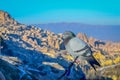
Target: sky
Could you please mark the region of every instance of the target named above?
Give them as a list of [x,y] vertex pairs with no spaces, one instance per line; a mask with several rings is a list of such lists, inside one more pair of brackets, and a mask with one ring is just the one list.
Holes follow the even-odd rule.
[[120,0],[1,0],[0,3],[0,10],[2,10],[6,11],[11,14],[11,16],[21,23],[27,24],[31,24],[48,23],[65,22],[77,22],[91,24],[98,25],[120,25]]

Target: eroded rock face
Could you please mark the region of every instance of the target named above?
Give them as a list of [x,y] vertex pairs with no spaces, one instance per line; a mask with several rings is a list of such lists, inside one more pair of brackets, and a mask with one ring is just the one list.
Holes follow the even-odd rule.
[[17,24],[17,22],[13,19],[11,17],[8,13],[0,10],[0,24]]
[[79,33],[78,32],[77,37],[81,39],[87,43],[90,44],[88,45],[92,47],[91,48],[95,51],[104,51],[108,54],[112,55],[117,54],[120,52],[120,43],[119,42],[117,43],[116,41],[116,43],[108,41],[104,41],[96,39],[92,37],[90,37],[88,38],[86,34]]
[[77,36],[78,37],[84,41],[88,43],[89,41],[89,40],[86,34],[78,33]]

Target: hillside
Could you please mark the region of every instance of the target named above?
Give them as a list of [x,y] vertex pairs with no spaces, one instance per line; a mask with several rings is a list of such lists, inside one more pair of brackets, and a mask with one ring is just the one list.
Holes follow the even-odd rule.
[[[56,34],[55,33],[48,30],[44,30],[44,29],[33,26],[29,26],[22,24],[21,24],[13,19],[7,12],[1,11],[0,12],[0,59],[0,73],[2,73],[6,79],[7,80],[55,80],[62,75],[67,68],[70,64],[73,59],[70,55],[66,52],[63,44],[62,33]],[[82,33],[78,33],[77,36],[83,40],[88,43],[95,52],[94,55],[102,65],[102,67],[107,66],[112,64],[116,64],[120,62],[119,56],[120,50],[120,43],[106,42],[99,40],[96,39],[91,37],[87,37],[87,35]],[[74,64],[73,68],[71,70],[70,76],[68,77],[67,78],[70,78],[72,80],[79,80],[84,73],[86,74],[88,80],[90,78],[89,74],[86,73],[81,65]],[[107,79],[108,77],[109,76],[100,75],[99,78],[97,78],[95,73],[95,78],[93,79]],[[83,61],[84,65],[90,66],[85,62],[84,63]],[[62,80],[66,80],[66,78],[67,77],[63,77]]]
[[[62,42],[62,35],[60,34],[55,34],[52,32],[46,30],[40,29],[42,28],[37,28],[33,26],[27,26],[23,24],[17,23],[12,23],[10,22],[15,20],[10,17],[10,20],[4,22],[4,18],[6,20],[7,17],[4,16],[2,19],[0,16],[1,23],[3,24],[0,24],[0,44],[1,42],[0,49],[1,53],[0,54],[0,70],[7,80],[55,80],[63,74],[67,68],[70,63],[71,62],[65,59],[65,58],[61,56],[62,55],[60,52],[60,49],[64,48],[62,45],[60,48],[60,46]],[[81,74],[83,74],[84,73],[80,70],[82,69],[76,70],[78,66],[74,66],[73,69],[75,71],[70,74],[70,78],[73,79],[81,78],[83,76],[79,75],[75,75],[77,76],[75,77],[72,76],[78,73]],[[6,12],[0,11],[0,15],[3,16],[2,14],[10,15]],[[63,77],[63,80],[64,80],[65,77]],[[80,68],[79,66],[78,68]]]

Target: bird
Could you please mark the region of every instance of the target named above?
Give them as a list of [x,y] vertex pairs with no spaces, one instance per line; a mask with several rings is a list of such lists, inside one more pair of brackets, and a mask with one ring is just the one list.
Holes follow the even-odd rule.
[[88,44],[79,38],[77,37],[76,36],[72,31],[65,31],[63,34],[63,40],[65,48],[69,54],[75,58],[78,57],[79,60],[86,60],[92,67],[96,72],[95,64],[96,65],[100,67],[101,66],[99,62],[97,61],[93,55],[93,52]]

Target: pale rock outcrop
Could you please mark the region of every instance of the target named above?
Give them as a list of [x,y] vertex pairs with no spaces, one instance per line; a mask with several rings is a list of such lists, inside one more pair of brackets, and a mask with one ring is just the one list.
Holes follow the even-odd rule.
[[10,15],[6,12],[0,10],[0,24],[12,24],[16,25],[18,23],[13,19],[12,19]]

